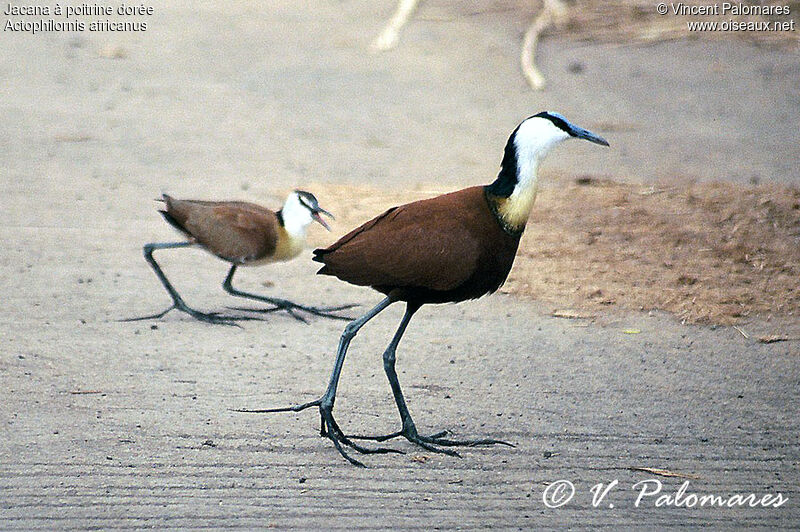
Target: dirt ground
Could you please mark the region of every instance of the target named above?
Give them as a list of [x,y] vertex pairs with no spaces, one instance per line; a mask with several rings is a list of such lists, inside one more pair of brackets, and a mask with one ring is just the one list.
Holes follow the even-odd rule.
[[[581,40],[572,26],[541,41],[538,60],[549,86],[541,93],[529,91],[517,67],[520,39],[531,13],[508,10],[509,2],[424,2],[393,52],[371,55],[367,46],[392,11],[394,2],[177,2],[157,7],[145,33],[0,34],[0,193],[4,311],[0,319],[0,529],[236,528],[361,529],[399,528],[735,528],[796,529],[800,521],[800,435],[797,411],[800,370],[798,299],[800,64],[796,47],[716,38],[629,45]],[[237,328],[210,326],[173,313],[157,322],[120,323],[118,319],[161,310],[169,299],[141,256],[141,244],[178,238],[156,213],[153,199],[163,191],[179,197],[250,200],[277,207],[287,189],[305,186],[338,216],[333,235],[312,229],[311,246],[324,243],[395,202],[493,180],[507,135],[522,118],[543,109],[554,109],[610,140],[611,150],[576,142],[559,147],[541,167],[544,186],[505,292],[473,303],[424,308],[414,319],[398,353],[398,371],[420,430],[507,439],[517,447],[464,449],[462,459],[430,454],[399,440],[392,444],[408,454],[364,457],[368,469],[351,468],[318,433],[316,414],[247,415],[230,410],[285,405],[313,399],[323,391],[343,322],[315,319],[307,326],[281,314]],[[398,422],[379,357],[401,316],[400,307],[387,310],[353,340],[335,409],[345,430],[362,433],[392,432]],[[289,264],[241,271],[240,288],[316,304],[354,302],[367,308],[379,301],[376,293],[317,276],[308,251]],[[188,302],[203,310],[236,304],[219,289],[227,266],[197,250],[164,252],[158,258]],[[653,480],[673,496],[687,480],[689,494],[782,494],[788,501],[776,508],[688,508],[646,499],[637,507],[638,482]],[[575,497],[557,509],[542,499],[560,479],[573,482]],[[617,480],[605,499],[594,506],[590,488]]]

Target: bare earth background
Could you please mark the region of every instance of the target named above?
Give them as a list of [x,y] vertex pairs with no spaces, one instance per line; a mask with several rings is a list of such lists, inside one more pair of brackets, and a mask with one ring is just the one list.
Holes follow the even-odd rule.
[[[705,38],[633,45],[579,35],[573,24],[542,39],[537,60],[549,83],[544,93],[530,92],[518,70],[519,39],[535,8],[521,2],[424,2],[394,51],[378,56],[365,51],[394,7],[393,2],[176,2],[156,7],[145,34],[0,34],[0,220],[3,311],[0,326],[0,529],[173,528],[352,528],[725,527],[793,528],[800,524],[799,322],[798,313],[800,58],[796,44]],[[231,408],[280,406],[313,398],[322,392],[343,322],[315,320],[308,327],[280,314],[239,328],[213,327],[173,313],[160,322],[120,323],[119,318],[159,311],[169,300],[141,256],[142,243],[177,239],[156,213],[153,198],[165,190],[178,197],[250,200],[276,207],[288,189],[305,186],[338,216],[337,235],[396,203],[494,179],[507,135],[522,118],[543,109],[554,109],[609,139],[611,150],[576,142],[560,147],[541,168],[544,186],[506,292],[474,303],[426,308],[416,317],[398,353],[400,376],[420,428],[512,440],[517,448],[466,449],[462,460],[436,455],[394,441],[407,455],[366,457],[367,470],[351,468],[317,432],[314,413],[263,416],[232,413]],[[340,422],[351,432],[391,432],[398,422],[379,358],[402,312],[388,310],[355,339],[345,366],[337,409]],[[242,271],[240,287],[311,303],[377,303],[376,293],[317,276],[308,252],[288,265]],[[688,478],[695,493],[782,493],[790,500],[778,509],[636,508],[633,483],[658,477],[671,494]],[[208,310],[235,304],[219,288],[227,266],[195,250],[160,254],[165,269],[191,305]],[[574,482],[578,493],[564,508],[548,509],[542,502],[543,488],[560,478]],[[590,486],[620,480],[601,507],[592,508]],[[631,467],[663,468],[685,476],[661,477]],[[313,246],[335,237],[313,228]]]

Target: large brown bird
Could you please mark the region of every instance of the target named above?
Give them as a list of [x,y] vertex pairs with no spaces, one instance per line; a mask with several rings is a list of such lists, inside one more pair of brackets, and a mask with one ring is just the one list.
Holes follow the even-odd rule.
[[[344,452],[343,443],[362,453],[393,452],[387,448],[369,449],[352,441],[357,438],[381,441],[400,436],[431,451],[457,455],[454,451],[442,447],[506,443],[490,439],[457,441],[445,438],[445,433],[424,436],[419,434],[405,402],[395,369],[395,352],[412,316],[423,304],[457,302],[477,298],[497,290],[504,282],[510,270],[536,196],[538,166],[542,159],[554,146],[569,138],[580,138],[608,147],[608,142],[596,135],[572,124],[557,113],[541,112],[526,119],[515,129],[508,140],[498,177],[490,185],[474,187],[392,208],[349,233],[328,248],[315,250],[313,259],[324,264],[318,273],[333,276],[356,285],[369,286],[386,295],[380,303],[364,315],[348,324],[341,338],[334,367],[327,390],[319,399],[297,406],[264,410],[243,410],[251,412],[299,411],[314,406],[319,408],[323,434],[331,439],[338,451],[354,465],[364,465]],[[342,432],[332,414],[340,374],[348,346],[360,328],[388,306],[399,301],[406,301],[406,310],[398,329],[383,355],[384,366],[402,422],[401,430],[393,434],[371,437],[349,437]]]
[[304,247],[307,227],[315,220],[330,231],[321,214],[334,218],[332,214],[320,207],[317,198],[309,192],[296,190],[289,194],[281,210],[276,212],[252,203],[233,201],[177,200],[165,194],[161,198],[166,208],[160,212],[167,222],[184,234],[188,240],[183,242],[149,243],[143,247],[144,256],[173,300],[173,305],[158,314],[122,320],[131,321],[159,318],[175,308],[200,320],[212,323],[231,324],[236,320],[257,319],[252,317],[221,316],[217,313],[203,313],[188,306],[169,281],[153,257],[154,250],[199,246],[223,260],[232,264],[223,284],[223,289],[232,295],[268,303],[275,306],[266,310],[244,309],[265,312],[284,310],[297,319],[307,321],[299,312],[340,319],[352,319],[334,313],[355,306],[349,305],[322,308],[300,305],[284,299],[274,298],[241,291],[232,286],[232,279],[239,265],[259,265],[290,260],[300,254]]

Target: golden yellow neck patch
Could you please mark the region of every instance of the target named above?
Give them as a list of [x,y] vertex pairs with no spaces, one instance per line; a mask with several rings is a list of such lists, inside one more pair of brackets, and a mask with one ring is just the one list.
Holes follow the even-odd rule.
[[526,225],[536,198],[537,193],[536,186],[521,190],[515,190],[510,197],[503,197],[494,195],[487,191],[486,196],[490,209],[506,232],[513,235],[521,234],[524,230]]

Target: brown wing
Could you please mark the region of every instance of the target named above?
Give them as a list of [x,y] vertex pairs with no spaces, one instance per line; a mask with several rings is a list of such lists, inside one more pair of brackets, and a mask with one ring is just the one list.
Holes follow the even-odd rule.
[[277,241],[279,224],[276,213],[259,205],[243,202],[216,202],[189,200],[177,200],[165,195],[166,211],[161,211],[169,222],[194,240],[219,257],[232,262],[241,263],[259,259],[268,256],[274,252]]
[[326,264],[318,273],[332,275],[356,285],[383,287],[425,288],[438,291],[452,290],[467,281],[476,270],[484,247],[482,237],[484,232],[475,220],[484,220],[483,211],[488,211],[481,187],[472,187],[457,192],[393,208],[349,233],[328,248],[316,250],[314,260]]

